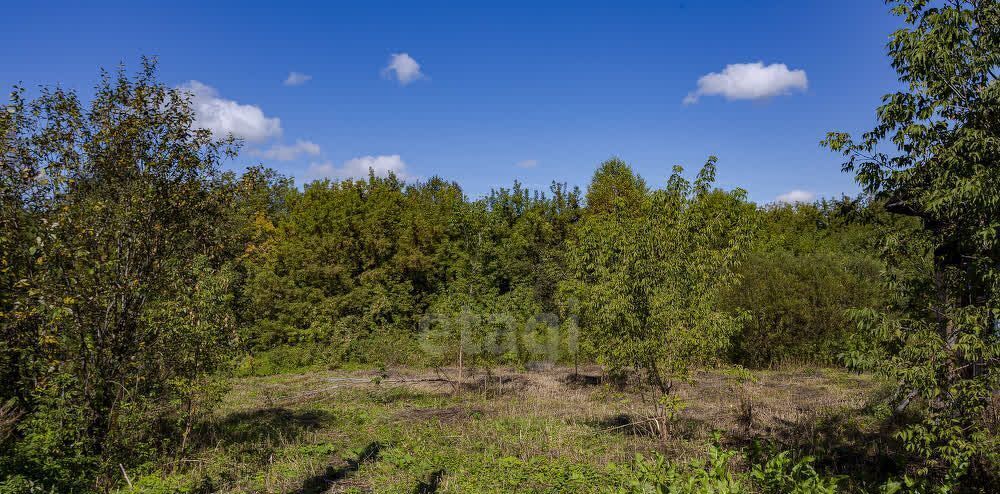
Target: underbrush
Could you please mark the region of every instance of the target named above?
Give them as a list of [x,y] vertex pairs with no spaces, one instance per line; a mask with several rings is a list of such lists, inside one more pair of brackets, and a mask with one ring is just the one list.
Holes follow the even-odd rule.
[[265,376],[300,373],[337,369],[342,370],[353,370],[368,369],[378,366],[399,366],[404,365],[421,367],[424,363],[421,358],[415,342],[403,336],[396,338],[374,338],[358,341],[346,348],[326,343],[301,343],[293,345],[281,345],[269,349],[257,351],[242,357],[236,363],[234,371],[236,377]]
[[675,463],[658,454],[650,458],[641,455],[632,463],[616,470],[625,480],[624,485],[608,490],[617,494],[669,493],[684,494],[725,494],[748,493],[777,494],[834,494],[843,478],[819,473],[814,466],[815,459],[809,456],[797,457],[791,452],[783,451],[750,466],[749,471],[733,467],[734,459],[741,456],[742,452],[721,447],[718,436],[715,442],[709,446],[705,458],[698,458],[685,463]]

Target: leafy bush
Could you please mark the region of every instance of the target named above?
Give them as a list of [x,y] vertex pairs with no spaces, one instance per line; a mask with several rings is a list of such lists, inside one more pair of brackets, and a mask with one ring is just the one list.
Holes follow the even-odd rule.
[[827,477],[817,473],[813,466],[813,458],[807,457],[795,460],[789,451],[781,452],[767,459],[765,463],[752,465],[748,474],[742,474],[735,471],[731,461],[740,453],[720,447],[716,435],[716,443],[709,446],[706,457],[679,464],[667,461],[661,454],[648,458],[639,454],[632,465],[615,467],[615,471],[623,478],[622,485],[612,491],[619,494],[644,494],[648,493],[677,494],[759,493],[770,494],[831,494],[836,492],[840,477]]
[[873,240],[877,234],[873,220],[862,217],[878,206],[866,206],[845,198],[837,201],[826,201],[813,204],[773,205],[761,210],[761,229],[752,252],[744,263],[737,267],[738,280],[726,294],[724,304],[730,308],[750,313],[747,323],[734,339],[733,359],[747,365],[762,367],[789,361],[833,364],[857,328],[847,313],[848,309],[879,306],[883,299],[882,290],[872,280],[879,276],[882,269]]
[[120,476],[120,465],[144,461],[173,446],[163,424],[183,422],[188,429],[198,412],[194,396],[205,392],[204,377],[223,367],[235,342],[234,276],[225,233],[233,220],[230,205],[241,202],[231,176],[221,172],[221,161],[235,150],[233,140],[215,140],[207,130],[192,130],[194,115],[185,92],[157,82],[154,64],[147,60],[134,78],[122,71],[105,74],[86,107],[74,93],[60,88],[44,90],[30,103],[17,88],[0,119],[0,180],[3,202],[0,211],[0,242],[4,249],[0,294],[0,354],[1,400],[14,399],[22,414],[11,445],[4,444],[4,472],[62,492],[111,488]]
[[899,385],[894,402],[899,413],[913,402],[924,402],[920,424],[911,424],[898,434],[916,460],[910,467],[930,489],[945,492],[989,478],[996,485],[1000,465],[990,464],[992,436],[983,415],[1000,384],[1000,229],[997,224],[1000,210],[1000,119],[996,118],[1000,92],[996,71],[1000,56],[1000,2],[893,0],[891,12],[905,24],[891,34],[886,50],[901,83],[884,96],[876,112],[876,126],[857,136],[831,131],[822,144],[844,155],[843,170],[853,172],[865,192],[883,201],[890,213],[919,222],[921,235],[903,239],[886,230],[883,254],[887,267],[886,290],[891,297],[888,307],[854,312],[863,335],[848,358],[856,367],[879,373]]
[[613,491],[618,494],[672,493],[681,494],[732,494],[748,492],[745,484],[741,478],[732,472],[729,463],[736,453],[711,446],[706,459],[697,459],[687,464],[681,465],[672,464],[659,455],[649,458],[639,455],[627,471],[628,479],[626,485]]
[[764,494],[832,494],[836,492],[840,477],[824,477],[817,473],[813,466],[814,458],[807,456],[796,460],[789,451],[783,451],[767,460],[763,465],[754,465],[749,475]]
[[[637,373],[659,393],[669,394],[675,379],[684,377],[692,366],[716,363],[725,355],[731,337],[742,324],[741,314],[725,310],[716,302],[735,280],[734,268],[743,260],[755,229],[755,212],[742,190],[728,192],[713,188],[715,177],[715,157],[710,158],[692,183],[682,177],[682,169],[676,166],[665,189],[648,193],[644,182],[619,160],[606,161],[598,171],[587,193],[610,202],[588,213],[580,224],[570,250],[575,276],[562,285],[565,298],[578,299],[583,333],[593,346],[600,362],[614,374]],[[613,201],[606,197],[605,190],[618,190]]]

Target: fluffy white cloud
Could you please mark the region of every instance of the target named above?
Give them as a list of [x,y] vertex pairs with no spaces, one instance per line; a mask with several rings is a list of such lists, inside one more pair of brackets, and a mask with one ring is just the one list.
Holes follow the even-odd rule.
[[196,120],[195,127],[209,129],[217,138],[222,138],[230,134],[250,142],[258,142],[281,135],[282,131],[280,119],[266,117],[263,112],[258,106],[240,103],[219,97],[218,91],[212,87],[195,80],[191,80],[179,87],[192,95],[192,104]]
[[386,177],[391,172],[401,179],[412,178],[406,170],[406,164],[399,155],[381,155],[379,156],[365,156],[352,159],[345,162],[339,167],[330,162],[314,163],[309,166],[306,175],[307,180],[327,178],[367,178],[370,169],[378,176]]
[[400,84],[405,85],[425,76],[420,69],[420,64],[406,53],[399,53],[391,55],[388,65],[383,69],[382,73],[384,77],[395,78]]
[[536,167],[539,164],[538,160],[532,159],[527,159],[529,160],[524,160],[516,163],[515,166],[519,168],[527,169]]
[[289,74],[283,83],[286,86],[296,86],[304,84],[312,79],[313,76],[302,73],[293,71],[289,73]]
[[319,155],[321,150],[319,145],[307,140],[298,139],[295,143],[290,145],[282,144],[275,144],[269,148],[264,150],[252,151],[251,154],[265,158],[280,161],[290,161],[304,155],[313,156]]
[[776,197],[776,201],[779,202],[791,204],[796,203],[812,202],[816,197],[814,193],[802,190],[796,189],[780,195]]
[[761,62],[727,65],[721,73],[710,73],[699,78],[697,90],[690,93],[684,99],[685,104],[695,104],[701,96],[711,96],[720,95],[729,100],[756,100],[790,93],[794,90],[805,90],[809,86],[805,70],[789,70],[785,64],[777,64],[765,65]]

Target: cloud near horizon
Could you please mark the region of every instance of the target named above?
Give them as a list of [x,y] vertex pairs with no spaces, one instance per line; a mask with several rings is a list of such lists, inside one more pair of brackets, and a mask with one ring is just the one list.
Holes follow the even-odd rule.
[[765,66],[762,62],[727,65],[720,73],[709,73],[699,78],[696,90],[688,94],[683,101],[684,105],[697,103],[702,96],[722,96],[727,100],[758,100],[791,93],[796,90],[803,91],[808,88],[808,80],[805,70],[789,70],[785,64],[778,63]]
[[420,64],[407,53],[396,53],[391,55],[388,65],[382,71],[383,77],[390,78],[394,78],[402,85],[406,85],[419,79],[425,78],[425,76],[421,71]]
[[268,149],[251,151],[252,155],[279,161],[290,161],[302,156],[316,156],[320,154],[321,150],[319,145],[307,140],[298,139],[294,144],[287,145],[285,144],[275,144]]
[[215,88],[196,80],[192,80],[179,86],[180,90],[187,91],[191,96],[192,105],[195,115],[195,126],[211,131],[216,138],[224,138],[230,134],[238,138],[251,142],[259,142],[282,135],[281,119],[267,117],[257,105],[243,104],[221,97]]
[[312,79],[311,75],[293,71],[289,73],[289,74],[283,83],[286,86],[298,86],[304,84]]
[[527,159],[529,160],[524,160],[516,163],[515,166],[519,168],[526,169],[533,168],[538,165],[539,161],[534,159]]
[[795,189],[780,195],[775,198],[776,202],[790,204],[812,202],[817,196],[813,193],[805,190]]
[[385,177],[392,173],[402,179],[414,178],[406,169],[407,165],[398,154],[393,155],[363,156],[346,161],[339,167],[328,161],[310,164],[305,177],[309,181],[327,178],[337,179],[356,178],[366,178],[371,169],[376,176]]

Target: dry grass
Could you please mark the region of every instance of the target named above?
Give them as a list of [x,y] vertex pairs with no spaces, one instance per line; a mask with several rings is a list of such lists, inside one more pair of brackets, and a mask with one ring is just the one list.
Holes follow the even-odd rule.
[[[759,372],[753,382],[722,371],[701,371],[675,388],[684,405],[665,439],[644,430],[643,421],[653,407],[641,392],[602,384],[598,368],[588,368],[576,376],[571,369],[557,368],[529,372],[498,368],[489,373],[466,371],[462,385],[455,383],[456,369],[428,370],[396,368],[385,371],[334,371],[237,379],[213,421],[198,431],[199,453],[149,477],[188,482],[196,478],[218,491],[311,493],[328,492],[457,492],[470,489],[470,477],[486,476],[507,458],[533,465],[578,466],[588,472],[631,461],[637,453],[661,452],[674,459],[685,460],[702,454],[713,431],[721,431],[729,444],[745,445],[756,438],[816,447],[822,440],[824,417],[859,417],[877,385],[869,378],[837,370],[801,368]],[[854,433],[865,434],[863,425],[852,424]],[[498,483],[494,492],[506,491]]]

